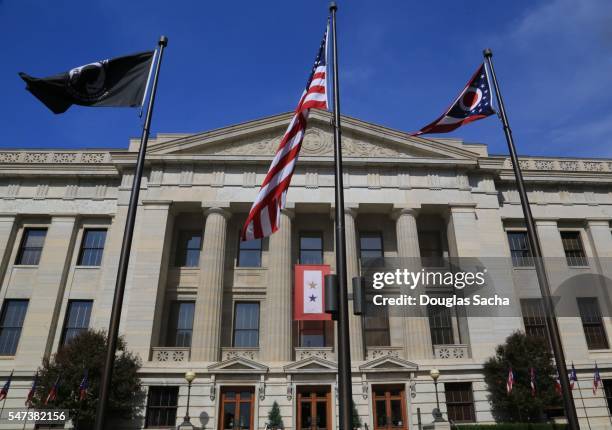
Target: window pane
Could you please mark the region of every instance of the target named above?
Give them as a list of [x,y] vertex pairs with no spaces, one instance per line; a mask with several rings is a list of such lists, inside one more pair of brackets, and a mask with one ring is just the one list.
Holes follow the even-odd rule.
[[578,298],[577,300],[588,349],[608,349],[608,342],[606,333],[603,324],[600,309],[598,303],[597,298]]
[[576,231],[561,231],[561,237],[566,257],[567,264],[570,266],[586,266],[588,265],[580,236],[580,232]]
[[300,347],[325,347],[325,328],[324,321],[299,321],[300,327]]
[[249,302],[238,302],[235,304],[234,327],[234,347],[254,347],[258,346],[259,325],[259,303]]
[[548,334],[546,326],[546,322],[542,299],[522,299],[520,300],[526,336],[540,337],[546,340],[548,345]]
[[454,339],[452,325],[452,317],[450,309],[444,306],[428,306],[429,320],[432,342],[435,345],[454,344]]
[[177,267],[197,267],[199,264],[199,260],[202,242],[202,235],[201,231],[181,231],[179,234],[179,238],[177,242],[176,257],[175,263]]
[[516,267],[533,266],[534,264],[528,238],[527,233],[523,231],[509,231],[507,233],[513,265]]
[[366,346],[390,346],[390,338],[388,312],[388,307],[376,306],[369,299],[366,303],[366,311],[364,317],[364,330]]
[[62,345],[64,345],[83,331],[88,329],[93,301],[70,300],[68,304],[64,328],[64,332],[62,338]]
[[322,234],[318,233],[305,233],[300,236],[300,251],[299,258],[300,264],[323,264],[323,243]]
[[84,233],[81,250],[78,262],[77,264],[81,266],[100,266],[107,232],[106,229],[86,229]]
[[262,239],[254,239],[256,240],[244,241],[240,241],[239,245],[237,263],[238,267],[261,267],[261,261]]
[[472,387],[471,383],[444,383],[448,417],[449,420],[457,422],[471,422],[475,421],[475,414]]
[[5,300],[0,319],[0,355],[6,355],[10,356],[15,355],[19,340],[28,305],[28,300]]
[[19,265],[38,265],[39,263],[47,231],[47,228],[25,228],[19,252],[18,253],[16,264]]
[[195,307],[195,303],[190,301],[178,301],[172,303],[171,309],[169,317],[167,342],[168,346],[185,347],[190,347],[191,345],[193,322]]
[[178,387],[150,387],[148,399],[146,419],[146,427],[173,426],[176,424],[176,414],[178,395]]

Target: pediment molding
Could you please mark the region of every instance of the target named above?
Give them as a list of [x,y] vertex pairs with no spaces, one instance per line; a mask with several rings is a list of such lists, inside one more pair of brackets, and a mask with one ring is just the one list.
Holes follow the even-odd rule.
[[396,357],[389,356],[385,356],[367,362],[359,367],[360,371],[365,373],[372,372],[414,372],[418,370],[418,364]]
[[208,366],[208,371],[211,373],[230,373],[234,374],[241,373],[260,374],[267,373],[270,369],[268,367],[258,362],[241,357],[237,357],[227,360]]
[[322,359],[318,357],[310,357],[290,364],[284,367],[285,374],[286,373],[337,373],[337,366],[334,362],[327,360]]

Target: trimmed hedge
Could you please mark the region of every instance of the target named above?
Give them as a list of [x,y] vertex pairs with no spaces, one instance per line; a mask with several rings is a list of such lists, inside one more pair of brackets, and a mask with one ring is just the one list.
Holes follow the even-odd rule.
[[465,425],[457,424],[452,427],[459,430],[565,430],[568,428],[566,424],[538,423],[500,423],[491,425],[467,424]]

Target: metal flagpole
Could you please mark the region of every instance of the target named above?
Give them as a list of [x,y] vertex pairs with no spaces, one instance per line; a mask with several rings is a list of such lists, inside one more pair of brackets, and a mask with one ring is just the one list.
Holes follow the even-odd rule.
[[580,387],[578,379],[576,375],[576,383],[580,397],[581,401],[583,407],[589,430],[591,430],[591,427],[587,411],[583,397]]
[[546,323],[551,342],[562,390],[563,403],[570,430],[579,430],[579,424],[571,391],[563,349],[548,280],[542,256],[541,247],[535,226],[518,159],[503,101],[499,88],[492,61],[492,50],[487,48],[483,52],[486,61],[492,78],[504,131],[508,146],[527,229],[528,236],[535,263],[535,267],[538,281],[543,299],[543,303],[546,316]]
[[343,176],[341,142],[340,105],[339,96],[336,13],[338,8],[336,3],[332,1],[329,8],[331,13],[333,41],[332,48],[333,74],[333,117],[334,139],[335,195],[335,216],[336,226],[335,230],[337,286],[339,291],[338,316],[338,365],[339,399],[339,429],[344,430],[352,429],[352,393],[349,324],[349,313],[346,273],[346,250],[344,220],[344,207]]
[[159,42],[159,55],[155,70],[148,106],[139,149],[129,203],[119,263],[108,334],[108,347],[101,379],[99,397],[95,425],[95,430],[103,430],[108,400],[110,393],[110,387],[115,357],[122,306],[131,248],[141,182],[151,122],[159,74],[164,50],[168,42],[167,36],[161,36]]

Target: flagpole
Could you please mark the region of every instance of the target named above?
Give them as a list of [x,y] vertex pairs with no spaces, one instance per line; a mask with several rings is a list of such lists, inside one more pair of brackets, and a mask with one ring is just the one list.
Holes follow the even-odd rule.
[[584,410],[587,423],[589,430],[591,430],[591,427],[587,411],[583,397],[580,387],[579,380],[577,376],[576,377],[576,383],[579,393],[582,405]]
[[562,390],[562,396],[566,415],[568,420],[569,430],[579,430],[579,424],[567,374],[567,368],[560,335],[549,285],[542,256],[541,248],[529,202],[510,127],[506,114],[502,96],[499,88],[492,61],[492,50],[487,48],[483,53],[492,77],[502,123],[509,150],[527,230],[529,240],[535,262],[535,267],[538,281],[543,299],[543,303],[546,316],[546,324],[551,342]]
[[129,262],[141,181],[144,167],[145,156],[149,135],[158,80],[164,50],[168,42],[167,36],[161,36],[158,43],[159,53],[152,85],[145,122],[143,128],[130,197],[120,256],[114,296],[108,333],[108,346],[101,379],[99,397],[95,423],[95,430],[103,430],[108,400],[110,393],[110,387],[115,357],[120,321],[122,307]]
[[352,393],[349,323],[349,314],[346,274],[346,249],[344,219],[345,215],[344,207],[343,176],[341,141],[341,133],[338,68],[336,13],[338,8],[333,0],[329,7],[331,15],[333,40],[332,47],[333,77],[333,111],[335,186],[335,216],[336,272],[339,292],[338,311],[338,352],[339,430],[349,430],[352,426],[352,409],[351,405]]
[[30,406],[29,403],[26,409],[26,416],[24,420],[24,424],[22,430],[25,430],[28,420],[28,415],[30,408]]

